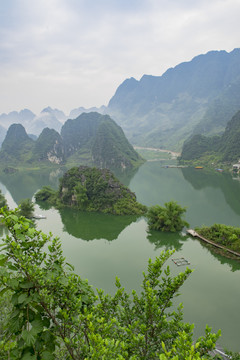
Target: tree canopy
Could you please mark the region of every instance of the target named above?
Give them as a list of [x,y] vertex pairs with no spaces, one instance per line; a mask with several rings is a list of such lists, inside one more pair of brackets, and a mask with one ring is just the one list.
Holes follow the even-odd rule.
[[190,226],[186,221],[182,219],[183,214],[186,212],[186,208],[182,207],[174,201],[166,202],[164,207],[157,205],[150,207],[147,213],[149,228],[153,230],[176,232],[181,231],[184,226]]
[[29,199],[24,199],[20,201],[19,208],[20,215],[24,216],[28,218],[29,218],[33,217],[34,207],[34,203],[28,198]]
[[172,301],[178,294],[179,289],[192,272],[189,268],[175,276],[171,276],[169,267],[166,263],[173,251],[162,252],[154,261],[149,260],[147,272],[143,273],[142,290],[138,293],[134,290],[129,295],[116,277],[116,291],[114,295],[106,294],[100,289],[96,295],[88,282],[74,273],[74,269],[63,257],[60,240],[35,229],[30,220],[17,216],[17,211],[0,210],[10,234],[3,241],[4,247],[0,256],[0,272],[1,300],[4,294],[9,297],[10,308],[4,324],[1,328],[0,354],[2,360],[13,359],[34,360],[73,359],[82,360],[95,359],[164,360],[190,360],[207,359],[209,350],[213,349],[220,332],[213,334],[208,326],[205,335],[193,342],[193,325],[183,322],[183,313],[181,304],[176,310],[172,306]]

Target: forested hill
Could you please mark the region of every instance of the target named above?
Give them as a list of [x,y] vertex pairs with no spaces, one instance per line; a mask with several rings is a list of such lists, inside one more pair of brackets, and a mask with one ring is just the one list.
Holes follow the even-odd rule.
[[88,211],[97,211],[106,213],[110,213],[118,215],[142,215],[146,213],[147,207],[137,202],[135,194],[132,192],[117,179],[110,170],[106,169],[92,168],[85,166],[81,166],[79,167],[74,167],[66,172],[59,182],[59,190],[55,192],[54,190],[48,187],[44,187],[35,195],[36,201],[46,201],[53,206],[62,207],[70,207],[81,210]]
[[211,51],[204,55],[200,55],[187,62],[182,63],[173,68],[169,69],[161,76],[144,75],[139,81],[133,78],[127,79],[120,85],[111,99],[108,106],[109,113],[119,123],[130,140],[134,144],[173,149],[180,149],[184,141],[194,133],[211,134],[220,134],[224,131],[227,121],[239,110],[240,96],[240,49],[236,49],[229,53],[225,51]]
[[15,164],[27,161],[31,158],[31,154],[33,150],[34,146],[34,142],[27,134],[24,127],[20,124],[14,124],[9,127],[6,136],[2,144],[2,147],[0,153],[0,158],[1,162],[8,164]]
[[209,156],[215,157],[217,161],[232,162],[238,161],[240,158],[240,111],[238,111],[227,124],[225,132],[220,136],[208,137],[201,135],[196,135],[191,138],[185,142],[182,150],[181,159],[184,160],[193,160],[198,159]]
[[53,163],[71,166],[83,164],[91,166],[97,166],[101,168],[107,168],[115,170],[124,169],[130,169],[138,166],[144,161],[133,148],[126,138],[121,128],[107,115],[102,115],[96,112],[84,113],[75,119],[66,121],[61,130],[61,135],[54,129],[45,128],[35,142],[27,134],[23,126],[19,124],[12,124],[9,128],[0,153],[0,158],[2,162],[8,165],[26,165],[30,166]]

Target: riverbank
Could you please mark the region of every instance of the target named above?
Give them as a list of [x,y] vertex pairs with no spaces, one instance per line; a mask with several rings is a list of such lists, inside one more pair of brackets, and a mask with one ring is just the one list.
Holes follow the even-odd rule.
[[[238,234],[240,229],[236,230],[237,228],[220,224],[216,224],[211,227],[197,228],[195,230],[191,229],[187,229],[187,233],[194,237],[199,238],[207,244],[212,246],[218,249],[218,253],[229,258],[234,259],[240,260],[240,253],[238,243]],[[218,230],[217,235],[217,241],[212,240],[211,233],[213,233],[213,229]],[[222,244],[226,243],[235,249],[235,248],[239,251],[236,251]],[[205,234],[208,234],[207,239]]]

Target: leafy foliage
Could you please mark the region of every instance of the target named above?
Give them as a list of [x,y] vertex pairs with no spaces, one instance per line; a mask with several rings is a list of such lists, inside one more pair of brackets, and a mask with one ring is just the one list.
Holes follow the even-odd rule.
[[182,215],[186,212],[186,208],[182,207],[174,201],[169,201],[171,202],[165,203],[165,207],[157,205],[150,207],[147,213],[149,228],[153,230],[167,231],[172,232],[176,232],[181,230],[185,226],[190,226],[186,221],[182,220]]
[[198,226],[196,229],[197,232],[204,237],[228,248],[232,250],[240,253],[240,228],[231,226],[229,226],[222,224],[215,224],[209,227],[205,226],[204,226],[200,228]]
[[47,201],[51,202],[54,201],[56,195],[56,191],[49,186],[43,186],[43,188],[36,193],[35,196],[36,201]]
[[[96,297],[87,282],[75,274],[71,265],[66,262],[63,256],[59,239],[43,233],[33,228],[30,221],[22,217],[18,217],[14,211],[1,211],[10,234],[3,240],[4,244],[0,258],[0,282],[2,290],[11,295],[11,307],[9,315],[7,328],[0,344],[0,351],[8,348],[8,353],[3,353],[2,360],[13,359],[33,360],[72,359],[84,360],[91,359],[136,359],[163,359],[174,359],[179,360],[208,358],[208,351],[214,348],[216,340],[221,334],[213,334],[207,326],[205,336],[201,337],[193,344],[192,336],[193,326],[183,322],[182,305],[175,311],[172,306],[172,300],[178,293],[179,289],[192,271],[188,268],[174,277],[171,276],[169,267],[165,264],[173,252],[164,252],[154,261],[149,260],[147,273],[143,274],[142,290],[139,294],[133,291],[131,295],[126,292],[117,277],[116,282],[117,289],[114,295],[104,294],[103,290],[98,290]],[[48,244],[48,252],[43,251]]]
[[5,207],[3,206],[7,206],[7,201],[3,194],[2,193],[1,189],[0,192],[0,208]]
[[133,215],[135,214],[140,215],[146,213],[146,207],[136,201],[136,195],[119,182],[117,178],[108,169],[102,169],[92,168],[85,166],[80,166],[79,168],[75,167],[72,168],[64,174],[63,178],[61,178],[58,192],[54,196],[53,190],[43,189],[35,195],[36,200],[46,200],[58,207],[66,206],[88,211],[98,211],[107,213],[111,213],[119,215]]
[[28,198],[29,199],[24,199],[20,202],[19,207],[19,209],[20,215],[24,216],[28,218],[31,218],[33,216],[34,208],[34,203]]

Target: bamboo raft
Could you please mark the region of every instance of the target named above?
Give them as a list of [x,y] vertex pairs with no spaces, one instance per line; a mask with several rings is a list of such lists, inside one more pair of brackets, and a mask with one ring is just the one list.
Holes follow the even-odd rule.
[[194,230],[193,229],[189,229],[188,228],[187,233],[194,237],[198,237],[199,238],[205,242],[214,246],[221,249],[226,251],[236,256],[240,257],[240,253],[234,251],[225,247],[214,242],[205,238],[199,234]]

